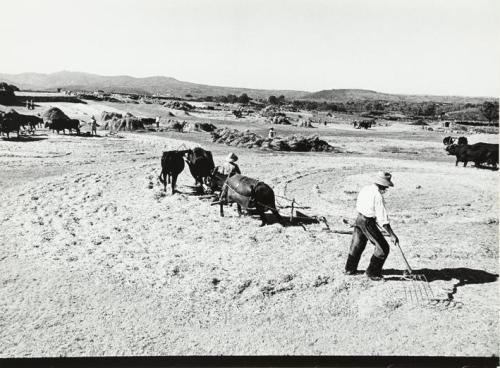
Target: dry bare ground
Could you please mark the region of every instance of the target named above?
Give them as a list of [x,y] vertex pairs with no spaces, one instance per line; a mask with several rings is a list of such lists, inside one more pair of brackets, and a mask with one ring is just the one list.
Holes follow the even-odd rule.
[[[325,128],[322,134],[345,153],[277,153],[246,150],[211,144],[206,134],[120,134],[124,138],[108,137],[89,138],[40,132],[30,141],[0,140],[1,174],[0,217],[0,357],[204,354],[454,355],[489,356],[498,352],[498,172],[454,166],[454,159],[444,155],[439,135],[396,126],[365,132]],[[353,220],[356,194],[376,170],[391,170],[396,186],[387,193],[387,205],[409,262],[416,271],[427,274],[437,302],[422,305],[406,301],[403,291],[406,282],[399,279],[405,266],[394,247],[384,267],[387,282],[372,282],[363,275],[349,276],[342,274],[351,236],[323,231],[324,224],[282,227],[277,223],[261,228],[257,217],[246,216],[239,218],[235,208],[227,208],[225,217],[219,217],[218,208],[188,192],[194,181],[187,170],[179,177],[181,194],[163,193],[158,179],[161,151],[177,148],[183,143],[191,148],[200,144],[213,152],[217,164],[231,149],[238,154],[243,173],[269,183],[278,195],[296,199],[306,214],[326,217],[332,229],[346,229],[341,219]],[[359,268],[366,268],[373,249],[368,245]],[[84,114],[99,113],[105,106],[90,105]],[[253,128],[266,129],[261,121]]]

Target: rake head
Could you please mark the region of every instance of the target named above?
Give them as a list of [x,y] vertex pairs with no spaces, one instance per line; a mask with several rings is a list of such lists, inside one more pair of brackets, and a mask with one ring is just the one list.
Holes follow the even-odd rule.
[[416,274],[412,272],[406,271],[403,275],[402,279],[406,281],[403,285],[405,297],[406,301],[416,304],[424,304],[429,302],[435,299],[434,294],[426,277],[422,274]]

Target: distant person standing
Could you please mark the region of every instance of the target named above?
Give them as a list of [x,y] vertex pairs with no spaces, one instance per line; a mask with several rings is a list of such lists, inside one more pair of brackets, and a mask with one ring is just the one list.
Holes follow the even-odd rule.
[[26,102],[26,107],[29,111],[30,107],[30,102],[28,99]]
[[269,138],[271,139],[276,137],[276,132],[275,132],[273,127],[272,126],[269,130],[268,137]]
[[155,120],[157,129],[158,131],[159,129],[160,121],[160,117],[158,116],[157,115]]
[[94,116],[92,116],[91,119],[91,135],[93,135],[97,136],[97,129],[98,125]]

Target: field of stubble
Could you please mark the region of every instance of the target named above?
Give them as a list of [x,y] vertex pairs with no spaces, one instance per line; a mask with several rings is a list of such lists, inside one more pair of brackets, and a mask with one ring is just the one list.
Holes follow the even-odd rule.
[[[103,130],[97,138],[58,135],[42,130],[30,141],[0,140],[0,228],[0,357],[238,354],[387,355],[459,355],[490,356],[498,353],[498,172],[454,166],[454,159],[444,154],[440,136],[403,126],[381,127],[365,132],[351,130],[347,125],[317,131],[333,145],[342,149],[344,153],[277,153],[240,149],[211,143],[206,133],[121,134],[122,138],[106,136]],[[405,281],[399,279],[405,266],[396,249],[392,249],[384,268],[385,282],[372,282],[364,276],[344,276],[343,271],[351,236],[325,231],[323,224],[283,227],[276,223],[260,228],[258,217],[238,216],[235,208],[227,208],[223,219],[209,201],[190,194],[193,180],[187,169],[179,177],[180,194],[163,193],[158,179],[161,151],[178,148],[183,143],[190,147],[200,145],[212,151],[217,165],[231,149],[239,156],[242,173],[270,184],[278,195],[295,199],[308,215],[325,216],[331,228],[346,230],[343,219],[354,220],[356,194],[374,172],[384,169],[392,172],[395,185],[385,197],[394,228],[412,268],[428,277],[436,300],[430,304],[411,303],[404,298]],[[373,249],[369,244],[360,262],[360,269],[366,268]],[[262,122],[256,122],[250,129],[266,131]],[[92,113],[111,106],[90,106]],[[69,110],[68,115],[78,116],[78,111]],[[282,135],[295,128],[283,128]]]

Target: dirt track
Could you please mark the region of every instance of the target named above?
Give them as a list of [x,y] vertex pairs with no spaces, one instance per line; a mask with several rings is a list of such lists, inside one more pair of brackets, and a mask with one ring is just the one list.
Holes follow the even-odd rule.
[[[449,355],[490,356],[498,352],[498,172],[453,166],[453,159],[444,155],[438,137],[405,140],[390,134],[383,141],[360,137],[329,137],[354,154],[288,153],[266,153],[210,144],[205,134],[123,134],[124,138],[85,138],[44,133],[35,142],[0,141],[1,174],[0,291],[0,357],[49,356],[211,354]],[[438,302],[424,306],[405,302],[401,276],[404,266],[395,248],[385,264],[386,283],[372,283],[362,275],[353,277],[342,275],[350,236],[325,232],[322,224],[282,227],[277,224],[259,228],[259,220],[249,216],[238,218],[235,208],[227,208],[225,218],[220,218],[216,206],[187,193],[193,181],[187,170],[179,177],[181,195],[163,195],[157,179],[161,151],[178,147],[183,141],[171,137],[186,138],[185,145],[201,144],[214,152],[216,164],[232,149],[239,155],[242,172],[271,184],[278,195],[293,198],[306,207],[305,214],[325,216],[333,229],[346,229],[341,219],[353,220],[356,192],[370,181],[370,175],[380,169],[391,170],[396,186],[386,196],[394,228],[411,265],[428,276]],[[393,154],[380,148],[394,144],[406,151],[420,150],[420,154]],[[368,245],[359,268],[366,268],[372,250]]]

